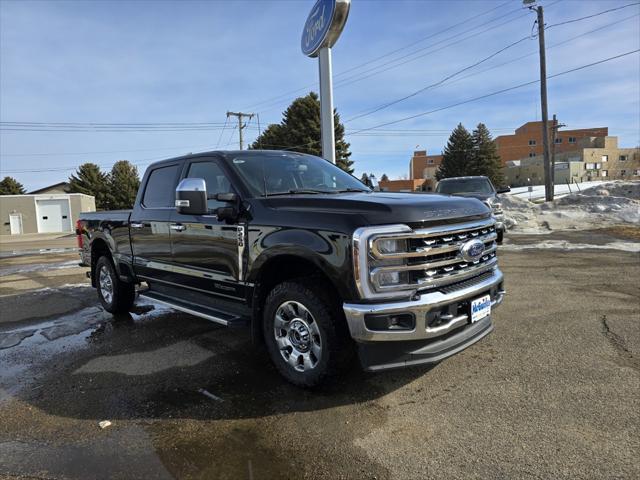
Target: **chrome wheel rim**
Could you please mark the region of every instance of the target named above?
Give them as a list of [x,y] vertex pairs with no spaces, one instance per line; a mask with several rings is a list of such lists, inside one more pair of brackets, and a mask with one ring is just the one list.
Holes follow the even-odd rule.
[[274,322],[274,335],[280,353],[284,361],[296,371],[303,372],[314,369],[321,360],[322,350],[322,339],[317,323],[310,312],[303,304],[293,301],[288,301],[281,304],[276,311]]
[[99,276],[99,286],[101,294],[106,303],[111,304],[113,297],[113,283],[109,272],[106,266],[103,265],[100,269]]

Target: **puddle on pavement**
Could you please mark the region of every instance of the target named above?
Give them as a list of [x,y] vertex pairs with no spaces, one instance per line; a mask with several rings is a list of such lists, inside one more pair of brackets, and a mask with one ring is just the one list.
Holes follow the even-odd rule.
[[35,272],[42,272],[54,270],[73,268],[79,268],[79,261],[75,259],[73,260],[68,260],[63,262],[45,263],[26,265],[19,265],[1,268],[0,269],[0,277],[16,274],[21,274]]
[[155,450],[167,470],[176,478],[257,479],[286,478],[301,478],[302,468],[299,462],[310,462],[306,455],[295,456],[273,446],[269,446],[269,441],[249,425],[235,426],[228,428],[220,425],[212,426],[205,431],[201,428],[197,431],[180,432],[180,427],[168,428],[159,425],[152,428]]
[[88,307],[73,313],[18,327],[7,326],[3,328],[0,324],[0,358],[1,372],[0,383],[10,394],[28,386],[29,371],[33,370],[33,377],[43,374],[39,365],[51,366],[51,359],[62,352],[66,354],[86,347],[100,339],[107,329],[111,330],[145,323],[173,311],[163,305],[141,304],[136,306],[131,314],[118,315],[114,316],[99,307]]

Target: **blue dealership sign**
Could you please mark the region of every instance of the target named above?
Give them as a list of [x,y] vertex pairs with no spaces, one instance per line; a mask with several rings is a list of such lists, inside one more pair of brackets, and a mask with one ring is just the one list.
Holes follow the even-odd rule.
[[301,40],[301,47],[304,54],[311,57],[317,56],[319,50],[324,47],[331,47],[337,40],[346,22],[350,5],[350,0],[317,0],[309,15],[306,20]]

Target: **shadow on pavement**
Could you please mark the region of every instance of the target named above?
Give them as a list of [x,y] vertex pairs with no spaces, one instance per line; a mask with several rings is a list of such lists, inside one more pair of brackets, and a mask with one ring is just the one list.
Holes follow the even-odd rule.
[[[150,305],[140,305],[133,315],[121,315],[113,317],[102,311],[90,330],[69,337],[57,336],[51,341],[40,341],[38,334],[27,339],[29,344],[21,346],[25,363],[43,347],[51,352],[37,379],[37,388],[15,388],[16,395],[52,415],[84,419],[166,419],[184,418],[216,420],[257,418],[285,413],[312,411],[371,401],[402,387],[428,372],[431,367],[419,367],[387,373],[369,374],[362,371],[356,359],[347,373],[314,390],[305,390],[290,385],[277,372],[263,350],[252,345],[245,329],[230,330],[191,316],[164,309],[156,310]],[[72,315],[82,316],[85,309]]]

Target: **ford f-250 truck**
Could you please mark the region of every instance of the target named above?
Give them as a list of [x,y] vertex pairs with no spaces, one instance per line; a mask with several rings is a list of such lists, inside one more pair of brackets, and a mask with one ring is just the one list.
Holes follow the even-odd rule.
[[325,159],[291,152],[251,150],[194,154],[155,163],[146,170],[133,210],[81,214],[77,227],[82,260],[105,310],[114,313],[127,311],[133,306],[137,285],[139,295],[223,325],[248,325],[254,343],[263,344],[281,375],[298,386],[314,386],[349,364],[356,351],[365,370],[374,371],[417,364],[438,362],[474,344],[493,330],[491,314],[504,298],[503,275],[497,266],[495,221],[486,205],[477,199],[446,196],[375,192]]

